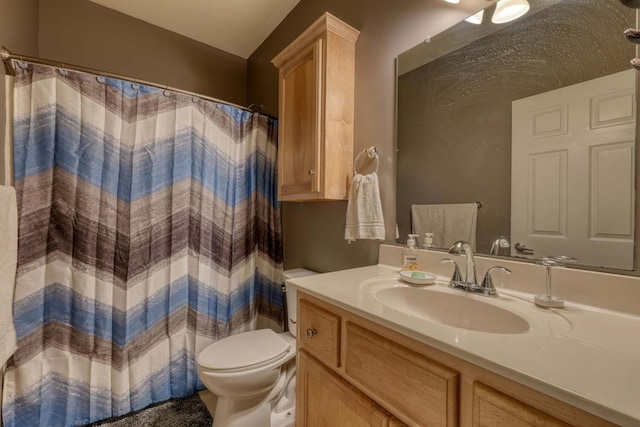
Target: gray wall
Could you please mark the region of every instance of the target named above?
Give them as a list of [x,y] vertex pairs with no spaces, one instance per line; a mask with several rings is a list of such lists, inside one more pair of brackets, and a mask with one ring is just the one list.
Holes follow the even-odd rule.
[[[255,52],[248,60],[248,95],[252,102],[262,102],[267,112],[277,114],[278,73],[269,61],[326,10],[361,31],[356,47],[355,119],[355,153],[371,145],[377,146],[381,154],[379,177],[387,240],[395,242],[395,56],[423,41],[427,35],[433,35],[449,27],[487,4],[487,0],[470,0],[455,6],[441,1],[409,0],[302,0],[298,5]],[[374,241],[358,241],[349,245],[343,240],[347,202],[283,203],[284,268],[305,267],[324,272],[370,264],[377,262],[378,243]]]
[[0,36],[0,43],[6,47],[22,53],[26,55],[38,55],[38,0],[0,0]]
[[174,87],[214,97],[246,106],[246,60],[128,16],[85,0],[40,0],[39,55],[44,58],[80,65]]

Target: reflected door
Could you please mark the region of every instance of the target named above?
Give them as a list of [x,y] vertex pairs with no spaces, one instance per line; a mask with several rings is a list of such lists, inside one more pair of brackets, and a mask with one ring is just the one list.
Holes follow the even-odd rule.
[[514,256],[529,255],[536,258],[552,255],[568,255],[578,258],[579,264],[624,269],[633,269],[635,146],[635,70],[629,70],[515,101],[512,105],[512,175],[511,198],[511,236],[513,245],[520,243],[533,250],[533,254],[513,251]]

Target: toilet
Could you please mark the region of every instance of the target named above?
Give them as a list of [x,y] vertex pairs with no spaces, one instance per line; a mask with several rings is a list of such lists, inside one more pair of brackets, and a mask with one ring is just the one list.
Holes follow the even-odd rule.
[[[270,329],[262,329],[236,334],[210,344],[197,357],[197,368],[200,380],[208,390],[217,396],[213,427],[293,427],[295,422],[296,293],[294,288],[286,286],[286,303],[289,332],[277,333]],[[299,268],[283,272],[284,281],[291,279],[317,274],[309,270]]]

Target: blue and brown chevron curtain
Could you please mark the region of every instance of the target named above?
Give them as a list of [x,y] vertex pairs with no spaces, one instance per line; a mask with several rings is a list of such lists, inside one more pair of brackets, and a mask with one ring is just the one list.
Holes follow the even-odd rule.
[[197,377],[195,355],[211,342],[234,333],[255,328],[259,316],[282,324],[282,254],[280,210],[276,195],[277,120],[226,105],[131,82],[46,66],[15,61],[14,116],[14,171],[19,213],[19,257],[14,312],[19,348],[8,364],[4,379],[3,412],[5,426],[74,426],[124,414],[166,399],[191,395],[202,387]]

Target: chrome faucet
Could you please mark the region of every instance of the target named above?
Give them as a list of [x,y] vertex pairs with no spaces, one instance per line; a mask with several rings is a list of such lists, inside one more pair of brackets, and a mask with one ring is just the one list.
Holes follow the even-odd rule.
[[471,247],[468,242],[462,241],[456,241],[453,245],[448,251],[448,253],[458,255],[462,255],[462,252],[464,252],[466,259],[466,268],[464,284],[468,286],[473,285],[477,286],[476,275],[475,262],[473,254]]
[[466,269],[464,282],[461,278],[460,272],[456,262],[448,258],[441,259],[442,263],[454,263],[454,273],[452,278],[449,283],[449,287],[466,291],[485,296],[498,297],[497,291],[493,283],[492,274],[492,270],[499,270],[510,275],[511,270],[498,266],[490,268],[486,273],[485,277],[481,285],[476,282],[476,276],[475,262],[471,246],[466,242],[462,241],[458,241],[447,251],[452,254],[459,255],[465,254],[466,258]]

